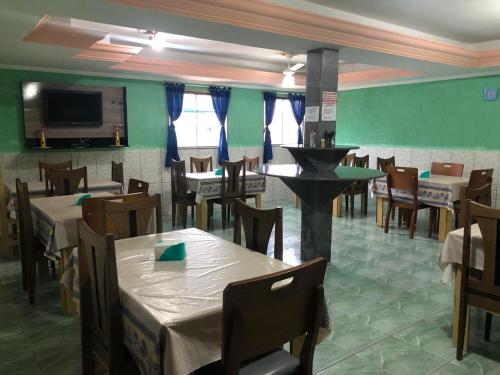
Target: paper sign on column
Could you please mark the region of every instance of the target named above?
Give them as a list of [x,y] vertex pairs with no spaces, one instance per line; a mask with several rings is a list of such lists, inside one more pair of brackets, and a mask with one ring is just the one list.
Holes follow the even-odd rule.
[[319,106],[310,106],[305,108],[305,122],[318,122],[319,120]]
[[336,105],[337,93],[332,91],[322,91],[322,104],[321,117],[322,121],[336,121]]

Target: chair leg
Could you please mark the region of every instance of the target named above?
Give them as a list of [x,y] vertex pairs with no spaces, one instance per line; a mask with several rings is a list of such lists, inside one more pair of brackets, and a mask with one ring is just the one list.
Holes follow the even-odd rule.
[[350,197],[350,214],[351,218],[354,218],[354,194],[351,194]]
[[349,211],[349,195],[345,195],[345,205],[346,215]]
[[172,202],[172,227],[175,227],[176,225],[176,211],[177,207],[175,206],[177,206],[175,202]]
[[402,220],[403,210],[404,209],[400,208],[398,210],[398,227],[401,227],[402,223]]
[[27,280],[28,284],[28,292],[29,304],[32,305],[35,303],[35,296],[36,274],[36,269],[37,269],[35,260],[33,261],[27,266],[31,269],[28,270]]
[[367,210],[368,202],[368,192],[364,192],[362,196],[362,203],[364,216],[368,214],[368,208]]
[[388,204],[388,208],[386,214],[384,229],[384,233],[388,233],[389,223],[391,213],[394,209],[395,208],[389,205]]
[[187,225],[187,221],[188,209],[187,205],[182,205],[182,224],[184,229],[186,229]]
[[432,207],[431,207],[429,212],[428,229],[428,238],[431,238],[432,236],[433,229],[434,225],[434,212]]
[[395,218],[395,208],[393,207],[391,215],[392,217],[393,222]]
[[417,218],[417,214],[418,210],[416,209],[411,211],[411,217],[409,227],[409,238],[412,239],[414,238],[414,234],[416,223]]
[[460,300],[459,311],[458,333],[457,336],[457,345],[456,360],[461,361],[463,357],[464,340],[465,336],[466,327],[467,311],[467,307],[466,302],[463,295]]
[[54,261],[49,262],[51,263],[52,273],[53,280],[56,280],[57,276],[56,275],[56,265]]
[[194,221],[194,206],[191,206],[191,220],[193,224]]
[[492,313],[488,312],[486,312],[485,321],[485,328],[484,337],[485,341],[490,341],[491,330],[492,322]]
[[226,206],[222,204],[221,206],[222,222],[222,228],[225,229],[226,229]]

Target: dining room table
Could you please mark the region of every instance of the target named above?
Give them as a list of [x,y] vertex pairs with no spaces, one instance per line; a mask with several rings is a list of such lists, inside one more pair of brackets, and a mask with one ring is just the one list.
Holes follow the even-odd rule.
[[[118,280],[123,317],[125,345],[141,369],[143,375],[172,375],[189,374],[205,365],[219,360],[221,355],[222,311],[223,291],[229,283],[277,272],[292,267],[283,262],[251,250],[195,228],[191,228],[115,241]],[[183,261],[155,261],[154,246],[158,240],[167,240],[172,243],[185,242],[186,256]],[[78,248],[73,250],[73,275],[74,289],[78,290]]]
[[[439,214],[438,237],[440,241],[444,241],[448,233],[453,229],[454,223],[453,218],[455,203],[460,200],[461,189],[468,185],[469,177],[463,177],[436,175],[431,175],[428,177],[419,176],[418,181],[418,200],[422,203],[439,209]],[[372,191],[376,198],[376,224],[382,228],[384,219],[384,201],[388,199],[387,182],[386,176],[375,180],[372,185]],[[395,199],[411,201],[413,199],[409,191],[393,189],[392,194]]]
[[[73,195],[46,197],[30,198],[31,210],[32,211],[34,235],[36,235],[45,249],[45,256],[58,264],[59,270],[61,293],[61,301],[63,308],[65,314],[73,314],[77,312],[77,307],[73,300],[72,291],[70,287],[72,259],[71,258],[73,248],[78,245],[79,236],[78,233],[78,220],[82,218],[82,206],[76,203],[85,193],[80,193]],[[91,197],[103,197],[116,195],[109,191],[107,192],[95,192],[91,193]]]
[[[454,279],[454,299],[453,308],[452,331],[452,339],[454,346],[456,346],[458,334],[458,321],[459,315],[460,293],[463,267],[462,262],[463,249],[464,229],[460,228],[448,233],[441,250],[439,257],[439,264],[443,272],[442,283],[451,283]],[[484,264],[484,247],[481,232],[477,223],[471,226],[471,248],[470,267],[476,270],[482,271]],[[468,348],[469,326],[469,319],[470,315],[467,309],[465,344],[464,342],[464,348]]]
[[[208,200],[222,197],[222,175],[218,175],[214,170],[209,172],[186,173],[188,190],[196,193],[196,228],[203,230],[207,230],[208,226],[207,217],[208,219]],[[255,204],[257,208],[261,208],[261,202],[262,194],[266,189],[266,182],[265,177],[256,173],[248,170],[245,175],[245,190],[246,194],[251,194],[255,195]]]

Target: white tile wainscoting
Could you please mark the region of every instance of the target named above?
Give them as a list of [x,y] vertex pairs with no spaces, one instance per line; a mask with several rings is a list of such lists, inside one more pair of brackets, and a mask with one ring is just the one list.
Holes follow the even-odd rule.
[[[24,181],[38,180],[38,161],[57,162],[72,159],[74,167],[87,166],[89,178],[111,178],[111,161],[124,163],[125,184],[130,177],[144,180],[150,183],[150,192],[162,194],[163,211],[166,215],[170,213],[170,170],[164,167],[165,149],[122,149],[113,151],[89,150],[80,150],[15,153],[0,153],[0,160],[4,162],[4,177],[6,181],[14,181],[17,176]],[[494,182],[492,192],[492,202],[500,208],[500,194],[497,190],[499,177],[500,151],[474,151],[404,148],[376,147],[361,146],[359,150],[354,151],[360,156],[370,155],[370,168],[376,168],[376,156],[385,157],[395,156],[397,165],[402,166],[411,166],[423,169],[429,169],[432,161],[464,162],[464,175],[468,176],[472,169],[494,168]],[[269,202],[287,200],[291,198],[291,192],[278,178],[267,178],[267,189],[263,196],[263,200]],[[189,171],[189,156],[201,157],[211,155],[216,165],[217,150],[213,148],[181,148],[179,152],[181,160],[186,160],[186,166]],[[229,153],[231,160],[241,159],[244,154],[250,157],[259,156],[262,161],[262,147],[230,148]],[[273,146],[273,164],[293,163],[293,159],[287,150],[277,146]]]

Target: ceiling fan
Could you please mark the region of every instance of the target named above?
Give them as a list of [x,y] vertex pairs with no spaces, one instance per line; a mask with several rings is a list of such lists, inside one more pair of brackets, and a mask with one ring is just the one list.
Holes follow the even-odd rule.
[[284,76],[282,84],[283,87],[294,87],[295,85],[295,80],[294,76],[296,72],[300,69],[306,65],[302,63],[297,63],[292,66],[291,59],[293,58],[293,54],[286,53],[282,55],[288,58],[288,67],[282,72]]

